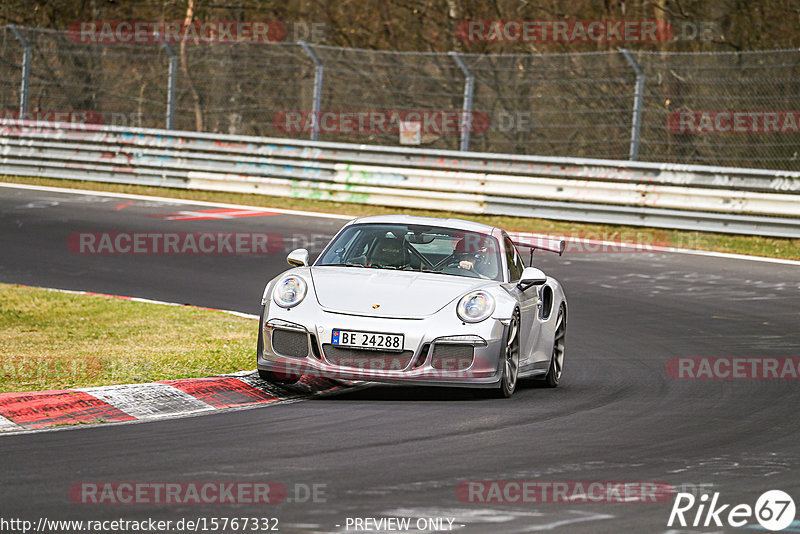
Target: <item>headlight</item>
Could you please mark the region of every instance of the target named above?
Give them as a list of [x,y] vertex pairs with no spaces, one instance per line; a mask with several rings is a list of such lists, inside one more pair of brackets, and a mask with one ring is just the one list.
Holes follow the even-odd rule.
[[459,302],[457,308],[457,314],[460,319],[465,322],[474,323],[480,322],[488,318],[493,313],[495,306],[495,300],[490,294],[484,291],[478,291],[465,295]]
[[277,282],[273,292],[273,299],[275,303],[284,308],[290,308],[300,303],[304,298],[307,292],[307,284],[300,276],[290,275],[281,279]]

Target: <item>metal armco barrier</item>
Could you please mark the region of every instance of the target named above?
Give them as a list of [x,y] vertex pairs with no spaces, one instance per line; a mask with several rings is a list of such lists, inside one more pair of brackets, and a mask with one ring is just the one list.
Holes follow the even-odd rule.
[[0,172],[5,174],[247,193],[465,213],[537,217],[560,220],[798,238],[800,234],[800,173],[792,172],[570,158],[560,158],[430,150],[264,138],[150,129],[126,129],[108,126],[43,123],[0,119]]

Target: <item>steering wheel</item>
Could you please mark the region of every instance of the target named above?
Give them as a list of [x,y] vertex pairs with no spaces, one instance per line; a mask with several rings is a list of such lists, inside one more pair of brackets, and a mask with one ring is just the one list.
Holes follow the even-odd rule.
[[460,267],[458,262],[453,262],[446,265],[440,272],[444,273],[453,274],[461,276],[466,276],[476,278],[482,278],[479,274],[472,269],[464,269]]

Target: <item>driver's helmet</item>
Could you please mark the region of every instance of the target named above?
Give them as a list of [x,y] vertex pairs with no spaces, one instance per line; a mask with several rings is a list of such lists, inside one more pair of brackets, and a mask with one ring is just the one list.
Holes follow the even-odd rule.
[[488,253],[488,240],[477,240],[469,236],[464,236],[456,242],[453,253],[455,260],[459,262],[465,260],[470,261],[473,265],[473,270],[478,273],[489,278],[494,278],[497,273],[497,267],[493,265],[494,254]]

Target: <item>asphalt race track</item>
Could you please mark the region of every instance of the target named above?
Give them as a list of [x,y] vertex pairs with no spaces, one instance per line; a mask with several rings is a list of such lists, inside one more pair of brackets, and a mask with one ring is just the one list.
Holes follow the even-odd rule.
[[[563,282],[570,304],[564,383],[557,390],[523,387],[509,400],[487,400],[467,391],[376,386],[332,397],[262,408],[141,424],[99,425],[63,430],[0,436],[0,513],[3,517],[63,519],[276,517],[282,532],[345,532],[348,518],[386,517],[451,518],[461,532],[666,532],[673,499],[655,503],[530,503],[464,502],[456,491],[466,481],[659,481],[687,491],[719,492],[720,502],[753,505],[764,490],[781,489],[800,503],[800,382],[791,379],[675,380],[666,373],[667,361],[679,357],[800,357],[800,266],[669,253],[583,253],[537,256],[536,264]],[[257,313],[264,281],[287,268],[284,255],[293,245],[311,241],[312,255],[344,222],[340,219],[278,214],[219,220],[167,220],[162,215],[211,207],[0,187],[0,282],[120,294]],[[75,504],[69,497],[70,485],[86,481],[192,482],[279,482],[289,490],[287,501],[268,505]],[[273,232],[283,237],[285,250],[269,255],[169,254],[81,254],[67,249],[69,236],[77,232],[175,232]],[[322,491],[312,503],[301,490],[316,484]],[[712,526],[681,529],[702,532],[737,530]]]

